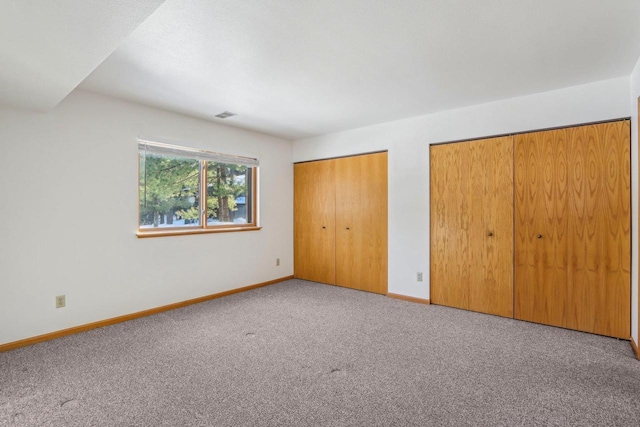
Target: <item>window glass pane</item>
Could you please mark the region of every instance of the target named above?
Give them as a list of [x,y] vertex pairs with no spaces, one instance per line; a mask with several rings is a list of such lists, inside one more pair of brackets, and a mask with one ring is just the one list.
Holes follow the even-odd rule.
[[251,223],[252,201],[251,187],[252,183],[252,168],[240,165],[215,162],[207,162],[207,225],[214,226],[219,225]]
[[140,228],[183,227],[200,226],[200,169],[198,160],[167,156],[141,153],[140,158],[139,196],[140,200]]

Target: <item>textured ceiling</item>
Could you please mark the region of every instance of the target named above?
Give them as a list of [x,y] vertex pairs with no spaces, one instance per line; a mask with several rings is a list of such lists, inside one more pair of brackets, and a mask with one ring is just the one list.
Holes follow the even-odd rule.
[[[332,132],[449,109],[629,75],[640,55],[640,1],[636,0],[226,0],[168,0],[142,24],[79,86],[86,89],[216,121],[213,116],[226,110],[239,114],[222,122],[293,139]],[[47,33],[36,32],[39,41],[51,40],[54,49],[66,51],[85,40],[85,31],[74,29],[69,41],[50,39]],[[49,70],[42,70],[38,85],[56,89]],[[103,3],[147,5],[152,9],[152,1],[116,2]],[[123,13],[115,24],[134,23]],[[65,27],[73,27],[66,14],[59,13]],[[76,76],[92,67],[77,67],[72,70]],[[62,62],[62,52],[50,54],[55,61]],[[105,28],[103,36],[107,40],[114,33]],[[0,70],[0,82],[7,79]]]
[[65,97],[130,35],[164,0],[56,0],[0,0],[0,105],[26,108],[44,111],[51,109]]

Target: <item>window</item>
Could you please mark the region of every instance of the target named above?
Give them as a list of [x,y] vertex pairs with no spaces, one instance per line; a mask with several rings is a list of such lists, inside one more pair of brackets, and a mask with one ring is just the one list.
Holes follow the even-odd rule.
[[159,236],[227,231],[242,231],[259,229],[256,218],[256,196],[258,159],[229,155],[161,143],[140,140],[138,144],[139,158],[139,237]]

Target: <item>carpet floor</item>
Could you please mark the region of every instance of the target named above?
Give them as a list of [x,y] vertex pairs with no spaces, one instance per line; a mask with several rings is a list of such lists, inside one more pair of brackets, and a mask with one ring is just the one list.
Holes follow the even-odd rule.
[[640,364],[626,341],[432,305],[421,305],[373,294],[292,279],[282,283],[0,354],[0,426],[43,426],[549,426],[640,426]]

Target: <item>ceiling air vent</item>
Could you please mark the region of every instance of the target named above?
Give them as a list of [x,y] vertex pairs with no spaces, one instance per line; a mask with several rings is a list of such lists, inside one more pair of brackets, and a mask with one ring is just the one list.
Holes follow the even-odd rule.
[[224,112],[216,115],[214,117],[222,119],[225,119],[234,116],[238,115],[237,114],[227,111]]

